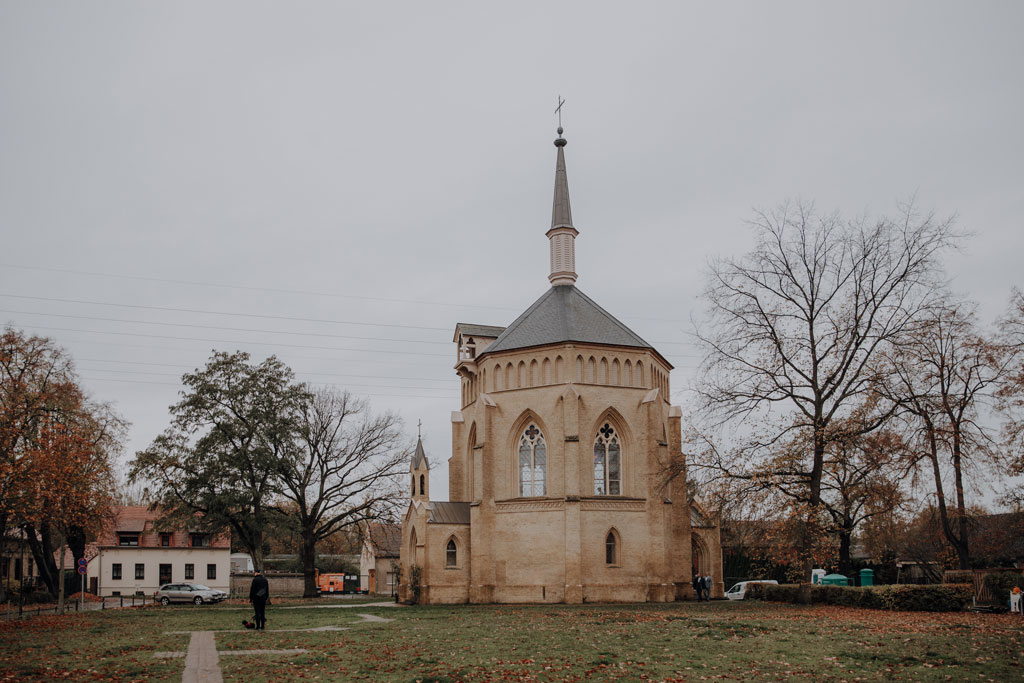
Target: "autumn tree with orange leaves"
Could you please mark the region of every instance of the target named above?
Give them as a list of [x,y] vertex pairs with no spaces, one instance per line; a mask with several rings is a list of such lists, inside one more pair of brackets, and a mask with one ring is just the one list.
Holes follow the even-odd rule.
[[86,540],[106,523],[116,492],[111,460],[123,441],[125,423],[106,405],[90,401],[79,387],[71,359],[48,338],[29,336],[7,327],[0,336],[0,535],[15,527],[23,530],[46,588],[56,596],[59,578],[54,553],[68,543],[75,558],[84,556]]

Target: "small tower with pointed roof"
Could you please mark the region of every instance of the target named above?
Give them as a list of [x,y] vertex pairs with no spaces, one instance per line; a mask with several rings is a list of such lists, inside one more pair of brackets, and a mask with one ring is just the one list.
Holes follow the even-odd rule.
[[545,235],[549,238],[550,252],[550,269],[549,280],[552,286],[573,285],[578,277],[575,271],[575,262],[574,241],[579,232],[573,227],[564,154],[564,148],[568,142],[562,137],[563,129],[560,125],[557,130],[559,137],[554,141],[557,151],[555,183],[551,227]]
[[429,474],[430,466],[422,444],[422,439],[420,435],[410,466],[412,493],[412,499],[416,501],[429,502]]

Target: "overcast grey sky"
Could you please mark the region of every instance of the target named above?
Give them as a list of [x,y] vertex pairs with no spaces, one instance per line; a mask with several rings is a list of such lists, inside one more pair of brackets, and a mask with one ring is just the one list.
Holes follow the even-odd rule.
[[1024,4],[1017,2],[530,3],[138,2],[33,3],[0,1],[0,322],[52,337],[75,357],[85,386],[97,399],[113,401],[132,425],[125,459],[164,429],[184,372],[203,365],[212,348],[278,355],[306,381],[338,384],[403,417],[411,438],[421,418],[435,498],[446,499],[451,411],[459,408],[451,334],[457,321],[506,325],[546,290],[557,94],[566,98],[563,122],[581,289],[653,344],[676,366],[672,379],[676,402],[684,403],[697,359],[687,336],[708,258],[748,251],[751,210],[799,197],[851,215],[885,213],[915,193],[921,208],[959,216],[959,225],[975,235],[947,264],[954,287],[979,301],[986,320],[1002,311],[1012,286],[1023,286],[1024,217]]

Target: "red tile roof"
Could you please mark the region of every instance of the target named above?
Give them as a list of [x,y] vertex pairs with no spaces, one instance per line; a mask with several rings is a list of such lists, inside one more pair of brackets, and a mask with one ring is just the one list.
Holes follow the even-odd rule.
[[[191,546],[191,530],[187,528],[171,528],[156,524],[162,513],[159,509],[151,510],[146,506],[119,506],[115,508],[114,520],[97,539],[97,546],[117,546],[119,535],[130,533],[139,535],[139,547],[161,547],[161,535],[165,533],[170,534],[169,547],[183,548]],[[230,548],[230,534],[225,532],[211,536],[209,548]]]

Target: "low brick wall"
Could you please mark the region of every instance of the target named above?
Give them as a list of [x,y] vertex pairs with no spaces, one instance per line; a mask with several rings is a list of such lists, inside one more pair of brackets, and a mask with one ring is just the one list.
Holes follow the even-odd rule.
[[[268,581],[271,600],[275,597],[302,597],[304,590],[304,576],[300,573],[280,573],[274,572],[265,574]],[[240,573],[231,575],[230,594],[234,597],[248,597],[253,574],[249,573]]]

